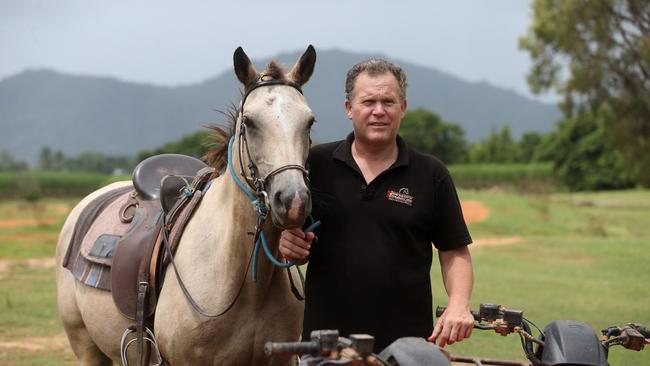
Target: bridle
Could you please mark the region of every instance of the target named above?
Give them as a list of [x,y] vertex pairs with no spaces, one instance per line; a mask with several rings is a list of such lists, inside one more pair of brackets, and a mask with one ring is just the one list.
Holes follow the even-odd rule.
[[[266,186],[270,179],[276,175],[284,171],[294,169],[299,170],[302,174],[305,181],[309,186],[309,173],[305,167],[295,164],[289,164],[281,166],[271,171],[263,179],[259,175],[259,170],[251,156],[248,141],[246,135],[246,118],[244,114],[244,107],[247,98],[252,91],[260,87],[278,85],[284,85],[292,87],[302,94],[302,89],[298,84],[288,80],[280,80],[276,79],[268,80],[261,80],[261,77],[257,82],[248,86],[245,91],[239,107],[238,118],[240,122],[238,138],[238,157],[240,169],[240,174],[246,183],[258,198],[263,198],[264,208],[267,212],[269,208],[268,197],[266,190]],[[250,174],[245,174],[243,159],[245,153],[248,160],[247,168]]]

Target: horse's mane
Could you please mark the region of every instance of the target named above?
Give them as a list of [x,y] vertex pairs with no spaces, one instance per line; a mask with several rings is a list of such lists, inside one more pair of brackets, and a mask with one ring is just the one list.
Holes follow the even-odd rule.
[[268,65],[266,69],[260,74],[260,80],[286,80],[286,72],[282,66],[275,61],[273,59]]
[[203,158],[209,166],[215,169],[215,171],[212,175],[212,178],[222,174],[227,165],[227,151],[230,138],[234,135],[238,110],[234,104],[231,104],[226,111],[217,111],[226,117],[226,122],[219,124],[212,124],[204,125],[204,127],[210,130],[209,133],[207,145],[208,149]]
[[[210,124],[205,126],[210,132],[208,143],[208,150],[203,157],[207,164],[215,169],[215,173],[213,173],[213,178],[222,173],[227,166],[227,155],[228,143],[230,139],[234,134],[239,110],[239,108],[232,103],[225,112],[219,111],[227,118],[224,124]],[[286,72],[282,66],[275,61],[271,61],[263,72],[260,73],[260,80],[286,80]]]

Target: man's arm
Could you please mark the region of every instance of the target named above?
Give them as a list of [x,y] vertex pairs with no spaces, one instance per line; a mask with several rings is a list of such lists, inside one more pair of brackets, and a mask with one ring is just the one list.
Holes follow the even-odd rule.
[[474,320],[470,310],[470,300],[473,284],[473,273],[471,257],[467,246],[447,251],[439,251],[439,259],[445,287],[449,300],[447,308],[443,314],[438,320],[431,336],[428,340],[434,343],[440,337],[440,347],[457,342],[470,337],[473,327]]

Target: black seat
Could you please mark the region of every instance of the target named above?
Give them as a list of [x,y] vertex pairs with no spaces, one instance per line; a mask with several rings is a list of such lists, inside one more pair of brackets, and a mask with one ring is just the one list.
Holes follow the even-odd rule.
[[[132,178],[133,185],[140,198],[144,200],[156,200],[160,199],[161,193],[161,181],[165,176],[172,175],[193,177],[200,170],[208,166],[204,162],[194,157],[178,154],[162,154],[150,157],[139,163],[134,170]],[[181,179],[179,182],[181,188],[184,183]]]

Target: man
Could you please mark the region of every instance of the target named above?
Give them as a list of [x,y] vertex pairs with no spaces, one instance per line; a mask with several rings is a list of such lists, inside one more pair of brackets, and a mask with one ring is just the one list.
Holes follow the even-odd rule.
[[[470,336],[473,324],[469,303],[473,282],[471,258],[467,246],[471,242],[453,183],[445,166],[435,157],[410,150],[398,135],[400,123],[407,109],[406,90],[406,76],[400,67],[384,60],[370,59],[354,66],[347,74],[345,108],[354,129],[346,140],[317,146],[312,149],[308,160],[313,201],[313,218],[322,221],[315,243],[313,233],[304,233],[299,228],[283,231],[280,242],[280,251],[288,259],[309,259],[306,281],[306,297],[303,339],[309,339],[310,331],[318,329],[338,329],[342,335],[365,333],[375,336],[375,351],[381,350],[398,338],[406,336],[424,337],[443,346],[460,341]],[[429,275],[433,252],[431,242],[437,247],[446,290],[449,296],[448,307],[433,329],[431,285]]]

